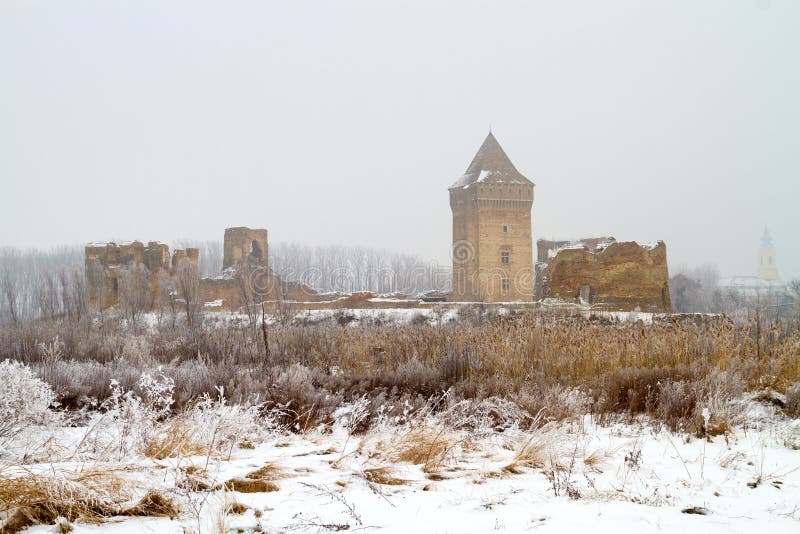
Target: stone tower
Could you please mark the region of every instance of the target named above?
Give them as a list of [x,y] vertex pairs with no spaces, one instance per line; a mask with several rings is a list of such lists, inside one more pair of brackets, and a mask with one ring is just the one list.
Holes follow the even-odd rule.
[[765,228],[759,251],[759,265],[758,276],[763,280],[772,282],[779,280],[776,262],[776,250],[767,228]]
[[268,263],[268,235],[266,229],[253,229],[245,227],[225,228],[223,251],[223,270],[239,265],[243,262],[247,262],[250,267],[267,269]]
[[491,302],[532,301],[533,279],[531,216],[534,184],[516,169],[492,133],[490,131],[463,176],[449,187],[450,203],[453,219],[453,300]]

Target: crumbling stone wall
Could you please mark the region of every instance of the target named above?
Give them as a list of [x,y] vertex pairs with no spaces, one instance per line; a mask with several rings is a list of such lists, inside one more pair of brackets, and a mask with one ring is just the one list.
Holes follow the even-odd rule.
[[[216,302],[215,309],[237,309],[243,306],[267,300],[301,301],[318,302],[326,298],[304,284],[283,281],[269,270],[267,262],[267,230],[238,227],[225,229],[223,276],[200,280],[200,298],[203,303]],[[171,256],[167,245],[150,241],[147,246],[136,241],[120,245],[114,243],[92,244],[85,247],[85,259],[86,275],[90,290],[90,299],[93,304],[103,309],[115,306],[120,302],[121,277],[128,267],[142,265],[148,269],[149,307],[153,308],[159,305],[161,294],[161,284],[165,276],[174,276],[181,265],[187,261],[199,268],[199,248],[176,249]]]
[[118,244],[114,243],[90,244],[85,247],[85,262],[86,278],[89,289],[90,303],[105,309],[119,304],[121,279],[126,269],[135,266],[143,265],[147,270],[149,277],[150,302],[155,302],[158,298],[160,287],[159,281],[160,273],[169,272],[170,264],[169,246],[151,240],[146,246],[142,242],[134,241],[129,243]]
[[184,249],[178,249],[173,252],[172,259],[172,271],[173,273],[179,266],[182,260],[186,259],[193,263],[195,267],[199,267],[199,249],[195,248],[188,248]]
[[242,268],[242,270],[228,270],[221,277],[201,279],[200,284],[201,292],[206,303],[215,303],[213,309],[222,309],[233,310],[267,301],[320,302],[329,297],[321,295],[311,287],[300,283],[283,281],[280,277],[271,273],[257,273]]
[[634,242],[614,242],[606,246],[591,250],[586,246],[562,248],[546,263],[540,263],[537,270],[537,298],[555,298],[570,302],[583,302],[596,308],[627,311],[638,310],[652,312],[671,312],[668,274],[665,243],[660,240],[656,246],[641,246]]
[[266,229],[252,229],[245,227],[234,227],[225,229],[224,238],[224,245],[223,270],[236,266],[246,261],[255,267],[262,267],[266,269],[268,265],[268,235]]
[[560,249],[571,246],[585,246],[588,250],[596,252],[600,246],[604,246],[616,241],[614,237],[608,236],[606,237],[584,238],[573,240],[564,240],[558,241],[541,239],[537,240],[537,262],[546,263],[550,260],[550,256],[553,255]]

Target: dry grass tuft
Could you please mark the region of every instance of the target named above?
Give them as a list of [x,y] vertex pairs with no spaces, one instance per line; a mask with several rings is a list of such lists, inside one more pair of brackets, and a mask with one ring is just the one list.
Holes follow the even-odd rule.
[[242,449],[252,450],[255,449],[255,445],[253,441],[246,437],[243,437],[239,442],[238,446]]
[[191,427],[188,422],[180,418],[176,418],[165,423],[165,427],[149,439],[141,452],[148,457],[159,460],[170,458],[200,455],[208,454],[208,447],[195,441]]
[[234,501],[234,502],[227,504],[224,510],[225,514],[231,514],[238,515],[246,513],[250,508],[250,507],[241,503]]
[[234,478],[224,483],[223,487],[227,490],[243,493],[261,493],[278,491],[280,489],[277,483],[269,480],[260,479]]
[[104,518],[117,515],[121,504],[129,499],[130,495],[126,492],[123,483],[112,471],[93,471],[75,474],[53,475],[28,474],[24,476],[12,476],[0,475],[0,512],[11,517],[3,526],[3,531],[14,532],[33,524],[54,524],[58,518],[62,517],[71,522],[80,519],[87,522],[97,522]]
[[272,463],[268,463],[258,469],[244,476],[245,478],[253,480],[265,479],[268,480],[276,480],[286,476],[285,472],[274,464]]
[[591,453],[586,455],[583,459],[584,465],[590,470],[596,473],[602,472],[599,466],[602,461],[606,455],[599,450],[596,450]]
[[535,433],[518,449],[515,455],[514,461],[511,465],[516,466],[517,469],[522,467],[539,469],[544,467],[547,456],[547,450],[549,443],[549,436]]
[[180,513],[173,500],[158,491],[153,490],[149,490],[135,505],[121,510],[118,515],[136,517],[164,517],[175,518]]
[[234,478],[224,483],[223,488],[242,493],[256,493],[277,491],[280,489],[278,485],[275,481],[286,476],[284,471],[272,463],[268,463],[258,469],[247,474],[242,478]]
[[180,469],[180,473],[175,484],[178,488],[194,492],[201,491],[205,491],[213,489],[214,485],[213,481],[209,478],[206,471],[201,467],[192,465]]
[[402,485],[407,483],[409,481],[395,477],[389,467],[381,467],[379,468],[375,468],[365,469],[363,472],[363,477],[369,482],[384,485]]
[[106,518],[114,516],[139,516],[176,517],[179,511],[171,499],[158,492],[150,490],[136,505],[128,507],[123,506],[131,499],[131,489],[115,472],[98,470],[75,473],[45,474],[27,474],[22,476],[0,475],[0,516],[8,517],[0,529],[2,533],[14,533],[35,524],[55,524],[63,532],[63,525],[79,520],[86,522],[100,522]]
[[733,427],[727,419],[711,418],[705,428],[705,436],[699,436],[702,437],[712,437],[721,435],[728,436],[733,433]]
[[406,462],[416,465],[423,465],[423,472],[433,472],[438,470],[453,442],[444,432],[426,427],[412,429],[402,436],[397,446],[389,451],[388,457],[396,462]]
[[516,461],[515,461],[507,465],[502,468],[501,471],[504,474],[508,474],[517,475],[524,474],[526,471],[525,467],[527,466]]

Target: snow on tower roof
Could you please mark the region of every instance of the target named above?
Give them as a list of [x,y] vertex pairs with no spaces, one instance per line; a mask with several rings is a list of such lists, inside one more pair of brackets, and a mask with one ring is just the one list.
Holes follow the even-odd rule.
[[484,182],[522,184],[535,185],[517,170],[492,133],[490,131],[466,171],[450,188],[467,187],[477,182]]

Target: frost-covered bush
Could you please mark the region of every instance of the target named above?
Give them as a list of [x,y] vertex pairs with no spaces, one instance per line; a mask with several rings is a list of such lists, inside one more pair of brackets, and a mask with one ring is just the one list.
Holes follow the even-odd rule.
[[153,376],[149,373],[143,373],[139,381],[139,388],[142,392],[145,405],[152,413],[155,418],[162,419],[168,416],[174,403],[173,393],[174,389],[174,380],[164,374],[160,367],[157,373]]
[[491,397],[479,400],[467,399],[452,403],[443,411],[442,416],[447,425],[455,429],[465,429],[479,431],[492,430],[501,432],[511,428],[530,425],[534,417],[514,402],[498,397]]
[[577,388],[566,387],[558,384],[552,384],[544,386],[534,384],[521,390],[514,400],[522,408],[527,411],[536,423],[581,417],[590,411],[590,401],[586,394]]
[[703,428],[706,433],[712,432],[711,427],[721,425],[725,428],[741,422],[742,412],[741,398],[746,388],[743,378],[736,372],[714,369],[705,377],[695,383],[696,395],[698,402],[696,410],[704,420]]
[[140,453],[157,458],[217,453],[231,450],[233,446],[243,441],[252,442],[258,441],[264,432],[275,430],[271,417],[259,415],[260,406],[249,404],[227,404],[222,387],[217,388],[218,397],[205,394],[189,408],[177,413],[172,413],[174,381],[159,369],[154,373],[146,372],[141,375],[137,385],[140,395],[130,390],[126,390],[114,379],[111,383],[111,395],[103,404],[105,415],[110,424],[105,425],[107,447],[120,457]]
[[48,420],[51,415],[49,408],[54,402],[55,396],[50,386],[38,378],[29,367],[19,362],[8,360],[0,362],[0,439],[9,437],[16,433],[24,426],[30,424],[39,424]]
[[264,417],[259,417],[259,405],[227,404],[221,386],[215,399],[207,394],[191,409],[185,415],[198,440],[204,444],[209,450],[219,450],[232,447],[243,439],[250,441],[258,441],[264,433],[277,429],[277,423],[268,415]]
[[153,362],[151,345],[146,336],[132,336],[124,340],[121,352],[118,357],[124,362],[130,365],[135,365],[139,367],[144,367],[152,364]]
[[172,395],[174,387],[174,381],[165,375],[160,369],[153,375],[147,372],[142,374],[138,382],[138,387],[142,392],[142,396],[138,396],[132,390],[127,390],[116,380],[110,380],[111,395],[101,406],[106,412],[106,416],[110,417],[115,430],[114,440],[118,443],[116,450],[121,457],[141,449],[144,443],[148,442],[157,431],[157,423],[163,420],[170,414],[173,401]]

